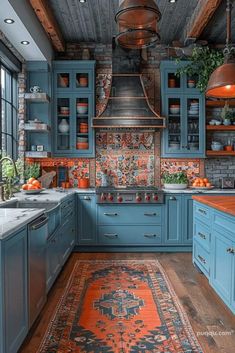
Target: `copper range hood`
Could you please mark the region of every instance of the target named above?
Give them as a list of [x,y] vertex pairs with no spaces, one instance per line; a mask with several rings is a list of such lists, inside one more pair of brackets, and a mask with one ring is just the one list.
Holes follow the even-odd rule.
[[113,52],[113,65],[112,84],[107,104],[105,110],[97,117],[93,118],[93,127],[98,128],[165,128],[165,118],[159,116],[150,105],[139,69],[140,59],[140,51],[127,51],[117,46]]
[[148,47],[153,45],[160,41],[160,37],[158,29],[158,22],[161,18],[161,14],[155,0],[124,0],[120,1],[120,5],[117,13],[115,17],[118,27],[118,34],[116,37],[116,43],[121,46],[125,48],[134,49],[140,49]]

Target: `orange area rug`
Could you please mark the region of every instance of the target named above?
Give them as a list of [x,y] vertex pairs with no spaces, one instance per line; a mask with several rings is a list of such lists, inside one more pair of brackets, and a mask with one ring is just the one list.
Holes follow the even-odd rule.
[[158,261],[154,260],[139,261],[133,260],[114,261],[108,260],[102,261],[77,261],[63,296],[58,305],[52,321],[49,326],[38,353],[70,353],[75,352],[88,353],[199,353],[203,352],[193,332],[189,322],[165,273]]

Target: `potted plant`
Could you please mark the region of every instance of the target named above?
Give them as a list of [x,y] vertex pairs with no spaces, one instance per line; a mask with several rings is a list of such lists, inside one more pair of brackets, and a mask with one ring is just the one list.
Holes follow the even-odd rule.
[[221,112],[221,117],[223,120],[223,124],[227,126],[230,125],[231,125],[231,121],[233,120],[233,112],[229,107],[229,105],[227,101],[226,102]]
[[164,186],[165,189],[178,190],[186,189],[188,185],[188,181],[187,176],[184,172],[171,173],[167,172],[163,174],[162,179]]
[[[186,74],[189,81],[196,76],[199,79],[195,83],[197,88],[202,92],[206,92],[207,84],[212,73],[216,68],[223,64],[224,60],[224,56],[222,51],[211,49],[207,47],[197,47],[193,49],[192,54],[188,59],[190,62],[186,65],[178,68],[176,75]],[[187,62],[180,59],[176,59],[176,61],[179,65],[182,62]]]

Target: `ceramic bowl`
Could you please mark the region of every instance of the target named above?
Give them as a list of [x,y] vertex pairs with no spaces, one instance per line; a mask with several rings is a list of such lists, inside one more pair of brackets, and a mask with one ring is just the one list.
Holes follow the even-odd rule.
[[169,110],[171,114],[179,114],[180,112],[180,107],[170,107]]
[[170,190],[182,190],[187,188],[188,186],[188,184],[164,184],[164,188]]

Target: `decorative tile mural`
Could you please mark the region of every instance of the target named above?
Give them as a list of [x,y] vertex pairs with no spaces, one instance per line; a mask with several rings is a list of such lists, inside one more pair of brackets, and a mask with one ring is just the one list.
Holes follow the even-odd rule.
[[96,185],[101,185],[102,175],[105,171],[109,176],[109,183],[112,185],[154,185],[154,134],[151,132],[130,132],[97,132],[96,137]]
[[203,169],[204,164],[202,160],[196,159],[192,160],[182,159],[176,159],[178,160],[172,159],[161,159],[161,175],[166,172],[171,173],[181,172],[182,171],[186,173],[188,178],[191,182],[196,177],[204,176],[204,172]]

